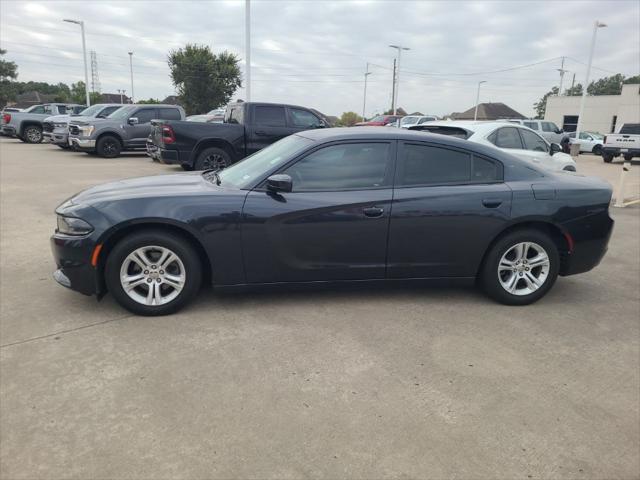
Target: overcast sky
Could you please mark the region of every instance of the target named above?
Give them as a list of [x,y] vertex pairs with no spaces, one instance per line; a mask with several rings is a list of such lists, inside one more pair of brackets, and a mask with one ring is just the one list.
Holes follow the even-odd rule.
[[[478,80],[487,80],[481,91],[481,102],[504,102],[527,116],[533,114],[532,104],[559,81],[560,56],[566,56],[564,86],[570,85],[574,71],[577,83],[583,82],[594,20],[610,25],[598,32],[592,79],[618,72],[631,76],[640,72],[640,4],[639,0],[561,1],[388,1],[252,0],[252,100],[301,104],[334,116],[349,110],[362,113],[365,63],[371,63],[367,99],[367,116],[391,107],[391,68],[395,52],[388,44],[400,44],[412,50],[403,53],[400,74],[399,105],[407,110],[440,115],[466,110],[474,105]],[[166,62],[167,51],[190,42],[209,45],[215,53],[226,49],[238,55],[244,63],[244,0],[212,1],[101,1],[34,1],[0,0],[0,45],[19,66],[19,80],[71,83],[83,79],[80,27],[62,22],[62,17],[85,20],[88,50],[96,50],[102,92],[130,91],[128,51],[133,51],[135,98],[164,97],[174,93]],[[528,67],[495,73],[488,72],[532,64]],[[243,88],[233,98],[245,98]]]

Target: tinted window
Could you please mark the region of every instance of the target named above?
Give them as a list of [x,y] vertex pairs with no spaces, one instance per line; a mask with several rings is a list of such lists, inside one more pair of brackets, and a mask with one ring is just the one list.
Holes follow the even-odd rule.
[[267,106],[256,106],[254,112],[254,123],[266,126],[285,126],[285,107]]
[[174,108],[160,108],[159,111],[159,117],[157,118],[164,120],[180,120],[181,118],[181,114],[179,110]]
[[313,152],[287,169],[285,173],[291,176],[293,181],[293,191],[359,189],[378,187],[384,185],[385,179],[390,162],[390,157],[389,153],[390,145],[386,143],[362,143],[358,144],[346,144],[329,146]]
[[542,138],[533,132],[524,129],[520,129],[520,134],[522,135],[522,139],[524,143],[524,148],[527,150],[545,152],[549,151],[547,145],[543,138]]
[[308,128],[312,128],[316,127],[322,123],[320,119],[310,112],[305,110],[291,108],[290,111],[291,122],[293,126],[297,127]]
[[119,108],[121,108],[117,106],[112,106],[104,109],[100,114],[100,115],[105,116],[105,117],[109,115]]
[[67,108],[68,107],[62,105],[58,106],[58,113],[61,114],[66,114],[67,112]]
[[522,144],[517,129],[512,127],[507,127],[498,129],[497,132],[489,137],[489,141],[495,144],[498,148],[503,148],[522,149]]
[[423,145],[404,144],[404,154],[401,161],[399,185],[415,185],[470,182],[471,178],[471,155],[466,153],[442,148]]
[[552,122],[541,122],[543,132],[554,132],[557,130],[557,126]]
[[640,124],[624,124],[621,128],[619,133],[624,134],[629,134],[640,135]]
[[156,115],[156,110],[154,109],[141,109],[136,112],[131,116],[139,118],[138,119],[138,123],[141,124],[149,123],[152,119],[157,118]]
[[502,171],[501,164],[479,157],[475,156],[473,157],[472,172],[472,181],[478,183],[488,183],[502,180]]
[[238,124],[242,124],[243,122],[243,118],[244,108],[241,106],[237,106],[230,109],[228,117],[226,121],[227,123]]
[[38,106],[34,108],[29,110],[29,114],[30,113],[42,114],[45,113],[45,109],[44,106]]
[[524,123],[523,121],[523,125],[534,130],[538,130],[538,126],[537,122],[529,122],[525,121]]

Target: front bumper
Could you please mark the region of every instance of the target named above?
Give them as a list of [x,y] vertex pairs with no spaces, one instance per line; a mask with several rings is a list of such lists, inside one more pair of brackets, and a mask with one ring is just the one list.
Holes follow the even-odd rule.
[[54,279],[60,284],[66,287],[86,295],[99,294],[99,286],[97,270],[91,265],[90,261],[95,243],[90,237],[80,237],[76,238],[54,234],[51,238],[51,246],[52,252],[57,269],[53,275]]
[[92,139],[87,139],[79,137],[73,136],[69,136],[68,141],[70,146],[79,150],[95,150],[96,141]]
[[68,137],[68,133],[60,133],[53,131],[55,132],[43,132],[43,142],[65,145],[69,144]]

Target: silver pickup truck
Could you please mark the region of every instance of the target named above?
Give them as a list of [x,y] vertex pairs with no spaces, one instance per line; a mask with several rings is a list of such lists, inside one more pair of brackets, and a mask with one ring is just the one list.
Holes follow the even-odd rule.
[[629,161],[635,157],[640,157],[640,124],[636,123],[624,123],[621,127],[618,133],[607,134],[604,138],[602,149],[602,155],[604,162],[608,163],[612,162],[614,158],[622,155],[625,160]]
[[93,119],[105,118],[124,105],[120,104],[95,104],[83,110],[80,114],[57,115],[46,118],[43,122],[43,130],[44,142],[48,142],[56,145],[61,148],[66,149],[70,148],[68,139],[69,133],[69,123],[72,121],[89,121]]
[[27,143],[40,143],[43,139],[43,121],[47,118],[54,115],[62,115],[74,113],[79,113],[87,107],[81,105],[64,103],[51,103],[49,104],[37,105],[32,107],[25,111],[19,112],[7,112],[2,115],[2,122],[0,128],[4,136],[14,136]]

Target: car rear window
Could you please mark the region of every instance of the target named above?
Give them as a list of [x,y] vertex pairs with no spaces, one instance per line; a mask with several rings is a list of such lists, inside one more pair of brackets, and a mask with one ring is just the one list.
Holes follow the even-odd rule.
[[423,125],[415,126],[409,127],[410,130],[425,131],[431,133],[449,136],[457,138],[466,139],[470,137],[475,132],[458,127],[441,126]]
[[160,119],[165,120],[180,120],[181,118],[181,114],[179,110],[174,108],[160,108],[158,114]]
[[627,134],[640,135],[640,124],[624,124],[620,130],[620,134]]

